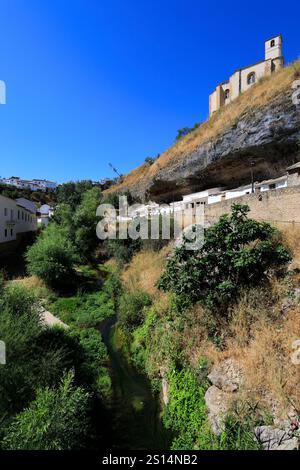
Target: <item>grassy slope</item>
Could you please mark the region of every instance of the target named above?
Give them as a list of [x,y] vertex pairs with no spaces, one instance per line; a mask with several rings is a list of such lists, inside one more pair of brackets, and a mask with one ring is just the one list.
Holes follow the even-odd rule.
[[[210,366],[227,358],[237,358],[245,370],[246,383],[239,397],[246,403],[257,403],[270,414],[274,411],[270,404],[285,412],[293,405],[296,409],[300,410],[299,366],[294,365],[291,360],[292,347],[293,341],[299,339],[300,325],[300,286],[300,276],[296,273],[289,277],[280,281],[272,280],[270,286],[245,291],[240,300],[232,309],[231,315],[228,320],[211,316],[199,306],[195,306],[183,316],[172,313],[172,298],[156,290],[155,284],[163,268],[167,253],[166,249],[160,253],[142,252],[136,255],[123,273],[123,281],[128,291],[143,290],[149,293],[154,301],[146,316],[144,324],[134,332],[131,351],[137,364],[145,369],[151,379],[158,379],[161,375],[161,370],[167,370],[173,357],[179,357],[187,367],[199,373],[199,365],[204,358]],[[300,226],[285,230],[284,235],[294,255],[291,268],[298,268],[299,258]]]

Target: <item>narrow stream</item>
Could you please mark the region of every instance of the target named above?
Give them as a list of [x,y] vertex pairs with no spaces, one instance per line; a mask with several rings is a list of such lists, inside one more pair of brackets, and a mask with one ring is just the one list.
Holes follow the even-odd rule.
[[107,321],[101,329],[102,338],[107,347],[111,364],[112,379],[114,395],[112,408],[113,448],[153,450],[165,450],[169,448],[169,434],[163,427],[160,417],[160,408],[159,397],[154,395],[152,392],[150,381],[130,364],[128,362],[118,347],[116,331],[117,327],[117,315]]

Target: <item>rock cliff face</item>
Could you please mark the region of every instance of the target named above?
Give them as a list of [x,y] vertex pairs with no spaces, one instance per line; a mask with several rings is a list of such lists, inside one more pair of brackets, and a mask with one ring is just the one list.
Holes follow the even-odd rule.
[[169,202],[180,199],[182,195],[198,191],[210,187],[223,186],[231,188],[250,182],[250,162],[254,162],[254,176],[256,180],[277,177],[285,172],[286,167],[300,159],[299,145],[300,141],[300,107],[292,103],[292,89],[287,89],[286,91],[278,95],[263,107],[255,107],[241,115],[235,123],[226,128],[216,137],[202,144],[184,158],[159,170],[154,177],[146,177],[137,182],[134,187],[122,187],[129,190],[133,195],[142,199]]

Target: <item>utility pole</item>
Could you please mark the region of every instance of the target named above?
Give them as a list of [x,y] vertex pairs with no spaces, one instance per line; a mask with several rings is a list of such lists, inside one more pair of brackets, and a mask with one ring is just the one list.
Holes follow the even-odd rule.
[[254,167],[255,163],[252,159],[249,163],[250,167],[251,177],[251,193],[253,194],[255,192],[254,189]]
[[113,172],[117,174],[120,179],[122,177],[122,173],[121,175],[116,168],[110,163],[108,164],[109,166],[113,171]]

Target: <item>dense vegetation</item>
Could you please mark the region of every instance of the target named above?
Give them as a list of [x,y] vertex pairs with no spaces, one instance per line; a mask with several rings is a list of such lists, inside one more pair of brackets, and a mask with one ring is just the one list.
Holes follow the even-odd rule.
[[279,234],[270,224],[247,218],[249,207],[235,204],[232,207],[232,214],[222,216],[218,222],[206,230],[202,247],[198,250],[189,250],[185,243],[181,247],[176,249],[174,254],[168,261],[165,271],[160,279],[159,286],[166,291],[170,290],[176,294],[178,308],[185,308],[199,301],[211,308],[218,308],[220,313],[222,308],[226,307],[238,296],[239,290],[246,286],[257,285],[267,278],[272,269],[278,269],[290,260],[290,254],[280,241]]
[[[257,449],[258,445],[253,436],[253,427],[263,421],[262,416],[245,410],[242,414],[233,408],[225,419],[223,432],[217,437],[211,431],[204,396],[209,385],[207,377],[211,364],[203,353],[192,362],[187,353],[205,338],[206,344],[221,351],[232,332],[224,333],[234,321],[235,312],[246,290],[259,287],[268,290],[270,278],[279,275],[291,257],[278,232],[268,224],[249,219],[247,206],[233,205],[231,214],[221,217],[218,223],[205,230],[203,246],[195,251],[188,250],[184,241],[166,261],[165,240],[115,240],[100,242],[96,236],[96,210],[100,201],[118,206],[118,195],[112,194],[103,198],[99,189],[90,182],[62,184],[57,195],[58,204],[53,220],[26,254],[28,272],[43,282],[43,288],[35,295],[15,282],[0,285],[0,324],[1,338],[7,345],[7,365],[0,368],[0,440],[2,449],[64,449],[97,448],[106,431],[100,419],[111,406],[113,395],[108,353],[98,329],[117,313],[118,319],[115,338],[129,365],[150,379],[154,397],[160,393],[162,378],[168,383],[168,401],[163,410],[163,424],[172,438],[171,449]],[[68,326],[47,328],[41,323],[39,301]],[[129,283],[125,280],[138,253],[148,253],[148,264],[140,267],[141,283],[135,271]],[[161,259],[158,269],[159,275],[150,287],[142,271],[151,270],[157,259]],[[244,323],[249,330],[254,315],[252,311]],[[272,301],[265,296],[264,301],[273,315]],[[142,412],[141,401],[134,405],[135,412]],[[112,257],[116,263],[102,264]],[[96,409],[97,424],[93,418]]]
[[[167,260],[165,270],[161,276],[158,284],[168,295],[157,293],[157,298],[150,297],[137,286],[131,285],[131,291],[122,294],[119,304],[119,327],[123,333],[122,340],[123,346],[134,365],[150,377],[154,391],[160,390],[162,375],[168,384],[168,403],[164,410],[164,424],[174,436],[171,449],[258,449],[259,445],[256,440],[253,431],[255,426],[266,422],[264,412],[247,404],[242,414],[238,409],[232,409],[224,421],[223,431],[220,436],[215,436],[211,431],[204,397],[209,384],[206,378],[210,368],[209,362],[202,356],[192,368],[187,356],[190,347],[193,355],[193,343],[195,348],[202,338],[219,351],[226,345],[226,329],[236,321],[232,314],[245,294],[245,289],[252,289],[258,298],[272,311],[273,299],[254,290],[266,286],[267,293],[270,278],[279,275],[290,258],[290,254],[281,239],[279,232],[268,224],[258,222],[247,217],[248,207],[239,205],[233,205],[232,214],[221,217],[219,222],[205,231],[203,246],[197,251],[188,250],[184,242]],[[254,294],[253,303],[258,303]],[[199,319],[197,312],[200,309],[201,315]],[[251,325],[251,316],[247,321]]]
[[52,206],[56,204],[57,200],[57,195],[56,191],[49,189],[45,191],[32,191],[29,189],[18,189],[11,186],[0,184],[0,194],[6,197],[13,199],[22,198],[22,197],[30,200],[34,202],[39,206],[44,204],[48,204]]
[[[86,331],[74,328],[66,329],[56,327],[46,328],[42,323],[36,298],[28,290],[16,285],[12,284],[1,288],[0,301],[0,323],[1,339],[5,342],[7,351],[6,366],[0,366],[0,418],[2,423],[0,437],[4,448],[29,448],[33,449],[54,448],[75,448],[96,445],[90,435],[99,436],[98,430],[93,427],[91,410],[109,398],[110,392],[110,380],[106,367],[108,358],[105,348],[97,331],[90,329]],[[52,407],[55,401],[57,407]]]

